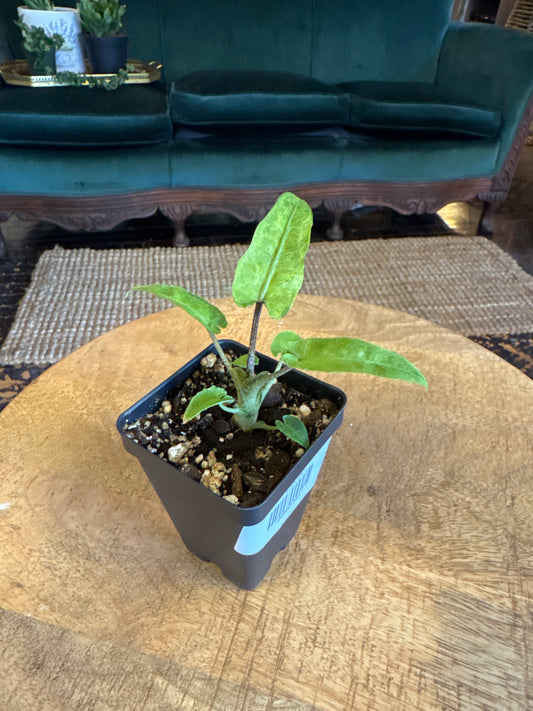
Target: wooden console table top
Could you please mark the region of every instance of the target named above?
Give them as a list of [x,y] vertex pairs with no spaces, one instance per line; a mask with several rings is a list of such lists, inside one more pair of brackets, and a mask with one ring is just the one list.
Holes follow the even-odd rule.
[[[277,556],[264,581],[254,591],[243,591],[226,581],[214,565],[200,562],[187,551],[137,461],[123,450],[115,425],[116,416],[209,342],[189,317],[177,309],[160,312],[107,333],[48,369],[0,413],[0,706],[11,711],[81,709],[165,711],[170,709],[292,711],[414,711],[528,708],[532,699],[531,676],[533,569],[533,381],[480,346],[428,322],[384,308],[344,300],[302,296],[282,324],[263,318],[261,348],[265,352],[277,329],[292,329],[303,335],[354,335],[400,351],[423,369],[430,389],[361,375],[332,375],[327,378],[347,391],[349,400],[343,425],[334,438],[295,540]],[[218,302],[229,317],[228,337],[247,341],[251,315],[224,299]]]

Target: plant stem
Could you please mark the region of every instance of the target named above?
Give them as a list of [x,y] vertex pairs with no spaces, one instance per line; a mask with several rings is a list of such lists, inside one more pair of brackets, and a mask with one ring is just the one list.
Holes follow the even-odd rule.
[[209,334],[216,349],[218,354],[227,370],[230,375],[232,374],[232,369],[231,365],[221,347],[216,336],[212,332],[208,331]]
[[262,300],[255,303],[255,307],[250,337],[249,348],[246,370],[249,376],[254,376],[256,346],[258,331],[259,321],[263,304]]
[[292,368],[294,367],[288,365],[281,360],[280,359],[277,364],[273,374],[275,375],[276,379],[284,375],[294,369]]

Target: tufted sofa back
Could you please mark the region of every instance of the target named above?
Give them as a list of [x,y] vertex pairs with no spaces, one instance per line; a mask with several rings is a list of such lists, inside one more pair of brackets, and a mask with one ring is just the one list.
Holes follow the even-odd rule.
[[[170,0],[153,0],[159,3],[163,60],[168,78],[176,79],[192,71],[220,69],[257,69],[295,72],[308,75],[329,83],[373,79],[378,80],[433,81],[442,39],[450,21],[453,0],[323,0],[199,0],[187,4]],[[138,4],[148,5],[142,0],[129,0],[128,13]]]

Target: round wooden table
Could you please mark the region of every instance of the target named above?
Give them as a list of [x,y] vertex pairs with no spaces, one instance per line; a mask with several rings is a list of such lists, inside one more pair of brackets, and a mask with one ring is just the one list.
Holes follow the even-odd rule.
[[[208,343],[206,333],[176,308],[128,324],[93,341],[46,371],[0,414],[0,707],[14,711],[33,709],[207,710],[426,711],[449,709],[528,709],[533,702],[531,679],[533,564],[533,382],[502,360],[468,340],[418,318],[379,307],[324,297],[299,297],[291,315],[276,323],[263,318],[260,349],[267,353],[271,338],[279,329],[292,329],[303,335],[355,335],[399,351],[415,362],[427,377],[430,389],[358,374],[324,376],[349,394],[344,423],[334,438],[295,539],[276,558],[264,581],[253,591],[242,591],[224,579],[216,567],[188,553],[137,461],[124,451],[114,425],[117,415]],[[228,336],[247,341],[252,314],[220,301],[229,321]]]

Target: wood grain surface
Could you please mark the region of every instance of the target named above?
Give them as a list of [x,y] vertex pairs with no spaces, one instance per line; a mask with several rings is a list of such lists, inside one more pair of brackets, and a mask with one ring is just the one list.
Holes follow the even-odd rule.
[[[0,414],[0,707],[6,711],[141,710],[381,711],[504,710],[532,708],[533,586],[533,382],[511,366],[465,338],[409,315],[352,301],[300,296],[292,313],[281,322],[263,321],[260,347],[265,353],[275,332],[289,327],[302,335],[355,335],[397,350],[415,362],[427,376],[430,390],[358,374],[326,376],[349,396],[344,424],[333,440],[296,537],[275,559],[271,569],[257,589],[243,592],[224,579],[216,566],[199,561],[187,551],[137,462],[124,451],[114,425],[117,415],[208,343],[208,339],[182,311],[172,309],[135,321],[95,340],[44,372]],[[229,336],[246,341],[252,315],[224,300],[218,302],[230,320]]]

